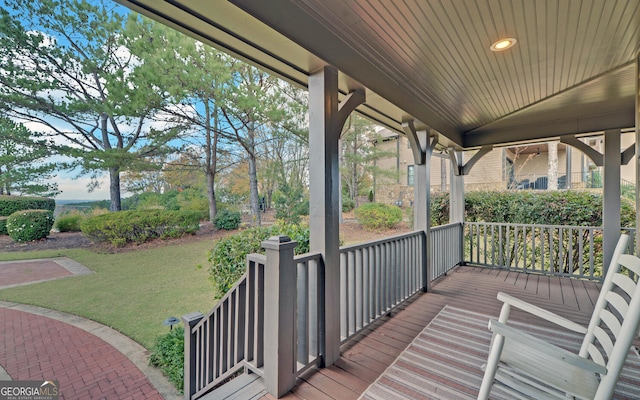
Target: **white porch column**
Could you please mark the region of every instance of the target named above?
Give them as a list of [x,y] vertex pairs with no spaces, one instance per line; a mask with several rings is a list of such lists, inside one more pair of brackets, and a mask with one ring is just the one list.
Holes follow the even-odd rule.
[[452,173],[451,172],[450,199],[450,214],[449,223],[455,223],[464,222],[464,211],[465,207],[464,192],[464,177],[462,169],[463,169],[463,152],[459,150],[454,150],[450,149],[450,154],[452,163],[451,167]]
[[414,159],[414,229],[424,231],[425,235],[425,250],[422,255],[423,257],[423,276],[422,289],[425,293],[431,290],[431,280],[432,282],[430,259],[431,246],[430,235],[431,223],[430,168],[431,155],[437,142],[437,137],[429,138],[426,130],[416,131],[412,120],[403,124],[403,128],[411,145]]
[[604,133],[604,173],[603,196],[603,259],[605,272],[610,262],[620,234],[621,219],[620,214],[620,177],[621,155],[621,134],[620,130],[609,130]]
[[310,251],[322,253],[324,265],[324,274],[317,286],[325,301],[319,305],[319,339],[323,367],[333,364],[340,357],[340,287],[339,242],[340,193],[339,182],[339,152],[338,143],[342,127],[348,115],[360,104],[364,103],[364,91],[354,91],[340,104],[338,100],[338,71],[330,67],[324,67],[309,76],[309,115],[310,129],[309,133],[310,183]]

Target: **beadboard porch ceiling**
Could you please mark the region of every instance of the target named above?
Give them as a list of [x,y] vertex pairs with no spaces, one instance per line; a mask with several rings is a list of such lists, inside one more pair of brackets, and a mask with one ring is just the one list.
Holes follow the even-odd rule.
[[[636,62],[640,49],[640,0],[593,0],[589,1],[541,0],[410,0],[400,1],[378,0],[226,0],[117,0],[122,4],[259,66],[301,86],[306,86],[308,75],[325,65],[333,65],[340,70],[339,86],[343,95],[356,88],[365,88],[368,102],[357,110],[390,128],[400,131],[402,122],[412,118],[418,121],[417,129],[428,127],[440,133],[442,145],[471,148],[483,145],[523,142],[566,135],[635,127]],[[503,52],[494,52],[489,49],[494,41],[508,37],[517,38],[517,45]]]

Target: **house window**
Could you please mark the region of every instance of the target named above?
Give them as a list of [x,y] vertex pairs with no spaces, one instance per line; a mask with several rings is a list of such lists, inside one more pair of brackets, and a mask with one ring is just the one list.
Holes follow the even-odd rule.
[[407,185],[409,186],[413,186],[414,184],[414,165],[408,165],[407,168]]

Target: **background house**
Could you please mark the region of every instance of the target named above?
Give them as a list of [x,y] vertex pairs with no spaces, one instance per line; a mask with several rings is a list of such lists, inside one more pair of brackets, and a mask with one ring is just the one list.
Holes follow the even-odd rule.
[[[482,190],[523,190],[527,189],[548,190],[549,160],[549,145],[545,142],[509,147],[497,147],[481,158],[465,178],[465,191]],[[397,172],[391,176],[373,176],[374,199],[378,202],[408,206],[412,204],[414,197],[414,167],[411,147],[407,137],[383,128],[378,134],[379,138],[374,145],[396,155],[376,161],[378,168]],[[603,186],[603,168],[596,166],[592,160],[580,151],[562,143],[558,143],[558,168],[557,172],[559,189],[585,189],[601,191]],[[431,159],[431,192],[449,191],[451,175],[451,163],[447,152],[435,152]],[[631,193],[635,180],[635,167],[633,162],[621,166],[621,191]],[[603,135],[585,137],[580,139],[599,152],[604,152]],[[621,133],[621,148],[625,149],[634,143],[634,133]],[[469,151],[465,153],[465,160],[470,159],[477,151]],[[566,177],[569,170],[570,176]]]

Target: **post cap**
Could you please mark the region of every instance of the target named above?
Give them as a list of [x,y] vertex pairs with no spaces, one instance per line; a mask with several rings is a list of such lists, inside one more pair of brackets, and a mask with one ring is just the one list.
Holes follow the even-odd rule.
[[278,236],[273,236],[266,240],[261,243],[261,246],[265,249],[280,249],[293,248],[297,246],[298,242],[290,240],[292,239],[286,235],[276,235]]

